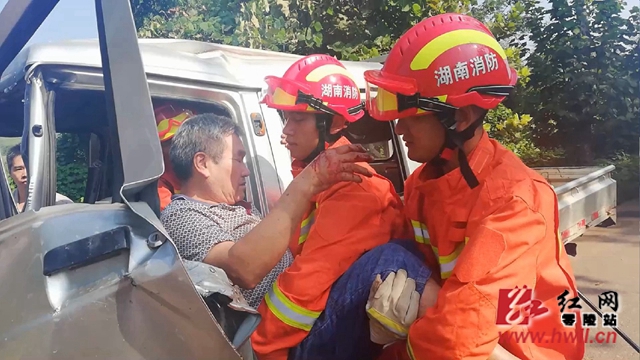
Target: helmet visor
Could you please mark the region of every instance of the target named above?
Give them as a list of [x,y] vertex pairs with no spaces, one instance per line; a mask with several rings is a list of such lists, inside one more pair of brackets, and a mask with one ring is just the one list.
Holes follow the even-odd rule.
[[446,95],[438,96],[429,98],[421,96],[417,91],[415,83],[412,79],[391,75],[383,77],[381,72],[377,71],[373,71],[368,74],[365,71],[366,89],[366,106],[369,113],[373,118],[382,121],[389,121],[415,115],[422,115],[437,112],[451,111],[456,109],[456,107],[446,103],[447,99]]
[[415,107],[406,107],[403,101],[399,101],[399,98],[417,94],[417,86],[415,80],[395,75],[384,73],[378,70],[369,70],[364,73],[366,84],[366,106],[367,110],[372,117],[381,121],[391,121],[400,118],[414,115],[419,112],[425,112]]
[[306,104],[298,102],[298,92],[309,93],[309,89],[298,82],[283,78],[273,76],[269,76],[265,78],[268,88],[262,103],[264,103],[269,107],[276,109],[285,111],[318,112]]

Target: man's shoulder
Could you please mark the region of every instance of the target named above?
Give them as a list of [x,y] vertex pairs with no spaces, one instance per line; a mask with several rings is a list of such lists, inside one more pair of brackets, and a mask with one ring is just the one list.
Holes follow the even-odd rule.
[[165,208],[161,213],[160,220],[164,223],[168,221],[175,221],[179,219],[185,219],[191,216],[195,212],[200,213],[204,215],[206,210],[207,210],[207,206],[191,199],[177,195],[173,195],[171,201]]
[[499,154],[500,160],[491,168],[489,173],[484,182],[484,190],[481,196],[490,203],[496,204],[497,207],[510,201],[524,201],[531,209],[538,209],[542,206],[548,206],[549,200],[555,201],[555,193],[552,186],[537,172],[529,167],[519,158],[513,152],[505,150]]

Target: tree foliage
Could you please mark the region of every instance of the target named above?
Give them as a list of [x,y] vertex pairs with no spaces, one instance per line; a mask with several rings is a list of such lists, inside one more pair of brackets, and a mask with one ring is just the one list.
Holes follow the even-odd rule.
[[[155,10],[149,11],[147,7],[135,13],[141,37],[156,37],[189,39],[300,54],[327,53],[343,60],[361,60],[387,53],[404,32],[424,18],[447,12],[467,13],[486,23],[505,48],[510,62],[519,72],[518,91],[524,91],[531,70],[522,63],[520,56],[522,50],[519,42],[526,25],[524,16],[525,6],[520,0],[487,0],[479,4],[474,0],[433,0],[418,2],[405,0],[357,2],[326,0],[312,2],[307,0],[250,0],[246,1],[230,0],[217,1],[207,0],[157,0]],[[519,103],[505,104],[488,114],[488,128],[493,135],[521,154],[526,159],[540,159],[541,150],[533,143],[533,124],[528,121],[512,121],[517,118],[528,119],[527,113],[520,115],[513,110]],[[512,124],[510,136],[497,131],[507,122]]]
[[[506,51],[510,64],[518,70],[519,81],[513,96],[487,115],[484,127],[491,135],[517,154],[529,165],[589,165],[614,162],[622,168],[616,174],[625,178],[637,177],[637,161],[638,147],[640,109],[640,49],[638,42],[640,23],[640,12],[637,7],[631,10],[631,16],[624,18],[621,14],[623,4],[618,0],[549,0],[550,8],[545,8],[540,0],[430,0],[418,1],[404,0],[372,1],[316,0],[131,0],[139,36],[145,38],[180,38],[301,54],[328,53],[342,60],[362,60],[387,53],[404,32],[423,18],[446,12],[468,13],[487,24]],[[81,196],[81,190],[61,182],[66,177],[72,178],[86,176],[79,165],[82,161],[71,145],[76,140],[60,138],[58,150],[72,154],[77,161],[67,162],[58,173],[59,185],[69,196],[76,199]]]
[[425,17],[448,11],[457,12],[468,12],[474,4],[471,0],[455,1],[451,0],[417,3],[405,0],[356,2],[329,0],[312,1],[306,0],[159,0],[154,6],[148,5],[139,10],[134,6],[134,15],[140,25],[139,32],[140,37],[161,37],[190,39],[300,54],[327,53],[346,60],[358,60],[380,55],[388,50],[402,33]]
[[75,202],[81,202],[85,194],[86,184],[88,173],[87,159],[89,140],[89,136],[81,136],[77,134],[70,134],[64,133],[57,136],[56,149],[56,167],[57,192],[62,194],[68,197]]
[[632,9],[632,16],[627,19],[621,17],[622,4],[616,0],[551,0],[551,8],[545,10],[537,0],[527,4],[527,21],[530,32],[530,41],[536,46],[526,60],[532,69],[528,90],[526,108],[536,119],[547,146],[564,146],[575,165],[589,165],[597,158],[613,156],[620,150],[638,154],[639,119],[638,52],[638,7]]

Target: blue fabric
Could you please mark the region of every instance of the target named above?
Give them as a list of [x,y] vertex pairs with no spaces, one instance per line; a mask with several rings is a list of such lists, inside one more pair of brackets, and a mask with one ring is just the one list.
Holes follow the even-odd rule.
[[351,266],[338,280],[332,287],[325,310],[314,324],[307,337],[296,347],[290,350],[288,360],[361,360],[374,359],[381,350],[381,346],[370,342],[369,320],[366,314],[365,307],[371,286],[377,274],[381,274],[383,280],[391,272],[395,272],[400,269],[405,269],[409,277],[415,279],[417,292],[422,293],[426,282],[431,275],[430,269],[425,265],[423,257],[419,251],[414,240],[393,240],[388,243],[377,247],[366,253]]

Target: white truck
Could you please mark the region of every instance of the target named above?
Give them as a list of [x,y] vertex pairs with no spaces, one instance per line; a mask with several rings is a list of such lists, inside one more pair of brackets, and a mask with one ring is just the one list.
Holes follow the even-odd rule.
[[[0,54],[0,113],[2,117],[0,137],[20,137],[27,160],[29,193],[23,212],[17,213],[3,173],[0,180],[0,241],[0,352],[3,358],[77,359],[89,357],[123,359],[235,359],[252,357],[248,338],[257,321],[251,312],[242,312],[222,284],[223,298],[204,297],[201,284],[194,276],[194,268],[184,265],[158,219],[159,211],[156,183],[163,170],[160,146],[153,119],[152,104],[170,99],[198,111],[227,113],[244,128],[247,163],[252,173],[246,195],[264,214],[292,180],[288,150],[279,145],[282,124],[277,112],[260,104],[266,75],[281,75],[299,56],[183,40],[137,40],[128,0],[96,0],[100,39],[35,45],[19,51],[57,1],[53,0],[10,0],[0,17]],[[565,241],[573,240],[587,227],[615,217],[616,193],[611,166],[603,168],[564,169],[552,168],[536,169],[554,184],[559,195],[561,230]],[[375,151],[374,169],[391,180],[399,194],[403,194],[405,178],[419,165],[407,158],[403,143],[394,132],[394,124],[365,118],[350,126],[346,137]],[[56,192],[56,135],[63,133],[89,138],[88,179],[83,203],[53,206]],[[360,90],[364,95],[363,70],[381,68],[380,64],[368,62],[345,62],[346,67],[358,78]],[[12,25],[20,31],[6,30]]]
[[588,228],[600,225],[611,225],[616,223],[617,188],[615,180],[611,177],[615,166],[610,165],[603,167],[547,167],[533,168],[539,173],[553,186],[558,196],[559,208],[559,228],[562,240],[566,243],[575,240],[586,232]]

